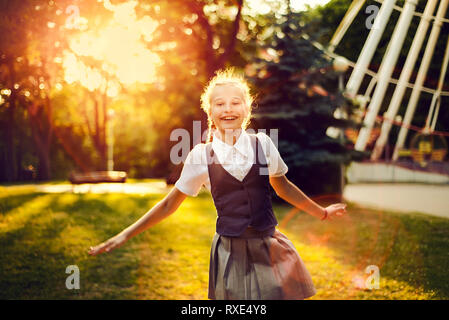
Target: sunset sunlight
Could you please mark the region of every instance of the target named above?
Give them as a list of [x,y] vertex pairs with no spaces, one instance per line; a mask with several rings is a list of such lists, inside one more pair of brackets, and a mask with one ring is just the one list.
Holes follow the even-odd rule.
[[70,40],[70,48],[73,52],[65,51],[63,62],[65,73],[65,79],[69,84],[78,81],[91,91],[100,88],[106,88],[108,96],[116,96],[119,92],[121,86],[127,86],[137,82],[144,83],[153,83],[157,80],[156,69],[161,63],[159,56],[147,49],[147,42],[151,41],[151,36],[157,26],[157,22],[146,16],[137,20],[135,9],[137,2],[132,1],[113,6],[109,1],[105,1],[104,5],[106,9],[113,12],[113,17],[106,26],[97,29],[91,28]]
[[[282,0],[24,0],[0,2],[0,300],[123,300],[144,300],[143,308],[168,319],[289,319],[303,309],[303,300],[449,300],[449,111],[448,107],[449,23],[448,1]],[[98,307],[98,318],[133,312],[114,302]],[[11,313],[27,309],[35,315],[37,308],[17,308],[17,302],[11,305]],[[77,305],[75,312],[88,314]],[[47,302],[40,313],[48,313]]]

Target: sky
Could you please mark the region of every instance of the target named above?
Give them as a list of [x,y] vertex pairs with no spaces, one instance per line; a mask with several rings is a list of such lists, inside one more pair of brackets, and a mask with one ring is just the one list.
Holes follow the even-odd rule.
[[[271,7],[266,3],[274,3],[279,2],[276,0],[247,0],[247,5],[253,10],[261,14],[265,14],[271,11]],[[331,1],[329,0],[290,0],[291,6],[294,11],[302,11],[307,9],[305,5],[309,5],[310,7],[314,7],[318,5],[323,5]]]
[[307,4],[313,7],[317,5],[323,5],[331,1],[329,0],[291,0],[291,5],[294,10],[304,10],[306,9],[305,4]]

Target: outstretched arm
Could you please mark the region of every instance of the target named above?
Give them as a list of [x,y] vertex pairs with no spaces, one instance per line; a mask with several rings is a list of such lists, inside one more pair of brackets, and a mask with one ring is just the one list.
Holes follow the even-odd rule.
[[270,183],[275,191],[277,195],[294,206],[318,218],[324,217],[325,211],[326,208],[328,215],[328,217],[341,216],[346,213],[346,204],[342,203],[333,204],[325,208],[322,207],[318,204],[305,195],[297,186],[287,179],[288,178],[284,175],[276,177],[270,177]]
[[91,255],[97,255],[104,252],[108,252],[123,245],[126,241],[153,226],[173,213],[174,213],[187,196],[175,187],[166,195],[166,196],[138,220],[133,224],[115,236],[97,246],[90,248],[89,253]]

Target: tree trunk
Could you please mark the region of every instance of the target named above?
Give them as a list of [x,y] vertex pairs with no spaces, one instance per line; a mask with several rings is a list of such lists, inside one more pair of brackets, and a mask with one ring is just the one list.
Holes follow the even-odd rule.
[[108,143],[110,143],[110,141],[108,141],[107,132],[108,121],[107,108],[107,84],[106,87],[103,93],[102,98],[102,106],[103,124],[101,134],[103,158],[103,166],[105,166],[105,170],[108,170],[108,155],[107,151],[108,147]]
[[[36,152],[39,161],[37,171],[37,179],[42,181],[45,180],[49,180],[51,175],[50,166],[50,148],[52,132],[52,124],[48,117],[49,111],[45,112],[43,105],[38,106],[35,102],[28,106],[28,112],[33,139],[35,143],[36,148]],[[49,104],[49,100],[47,100],[47,109],[50,108]],[[47,118],[46,116],[44,113],[47,113]]]
[[42,181],[50,180],[51,178],[51,174],[50,157],[49,150],[43,150],[39,149],[37,153],[39,161],[37,171],[37,180]]
[[[93,95],[94,105],[94,111],[95,131],[91,137],[94,143],[96,149],[100,158],[100,162],[97,167],[101,170],[106,170],[107,166],[107,154],[106,150],[105,131],[105,117],[100,116],[100,108],[98,99],[96,97],[97,93]],[[105,107],[104,105],[101,106],[102,112]]]
[[5,175],[6,181],[10,182],[17,181],[18,176],[17,175],[16,160],[15,162],[16,156],[15,144],[14,142],[15,130],[14,126],[15,124],[14,120],[14,116],[16,100],[15,93],[13,92],[10,97],[9,102],[9,106],[7,112],[6,135],[6,164],[4,169],[5,171]]

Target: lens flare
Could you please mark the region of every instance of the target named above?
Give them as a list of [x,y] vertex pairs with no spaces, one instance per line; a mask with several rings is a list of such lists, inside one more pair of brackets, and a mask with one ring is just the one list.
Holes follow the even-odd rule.
[[91,91],[107,87],[107,94],[112,97],[118,94],[121,86],[127,86],[137,83],[154,83],[157,79],[156,68],[161,65],[161,60],[158,55],[151,51],[147,47],[153,33],[157,27],[158,23],[147,16],[138,19],[135,11],[136,1],[132,1],[113,6],[109,1],[104,1],[104,7],[113,12],[113,17],[104,27],[88,29],[71,39],[69,43],[70,49],[64,52],[63,65],[65,72],[65,81],[70,84],[74,82],[78,82]]

